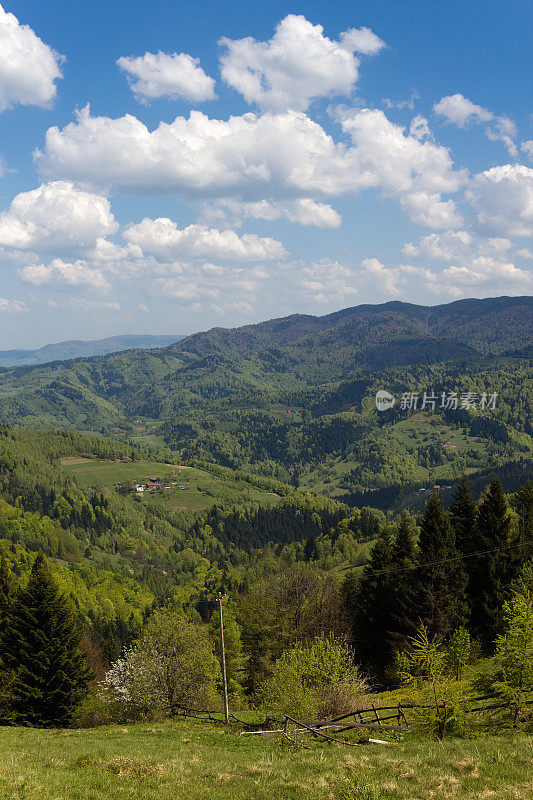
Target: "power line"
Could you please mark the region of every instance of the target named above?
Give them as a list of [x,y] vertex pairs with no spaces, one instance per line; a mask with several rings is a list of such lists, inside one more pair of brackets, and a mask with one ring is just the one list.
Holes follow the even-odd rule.
[[[379,575],[416,570],[421,568],[454,562],[478,556],[515,548],[522,546],[522,541],[514,544],[503,546],[461,555],[456,557],[418,564],[405,567],[397,567],[389,569],[377,570],[365,573],[368,575]],[[360,567],[364,569],[366,565],[348,565],[339,569],[343,571]]]

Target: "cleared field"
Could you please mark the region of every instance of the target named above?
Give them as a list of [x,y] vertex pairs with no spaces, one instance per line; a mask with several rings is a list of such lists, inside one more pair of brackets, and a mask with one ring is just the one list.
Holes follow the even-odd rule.
[[441,744],[412,737],[389,745],[352,748],[305,739],[309,749],[299,749],[275,736],[239,736],[236,730],[230,732],[217,725],[188,721],[172,723],[105,727],[89,730],[49,731],[15,728],[0,728],[0,797],[21,800],[107,800],[112,797],[140,800],[287,800],[410,800],[490,798],[494,800],[530,800],[533,777],[533,738],[525,735],[446,740]]
[[80,487],[113,488],[115,484],[127,481],[146,484],[151,477],[160,477],[165,481],[171,483],[170,489],[162,489],[146,490],[143,494],[130,495],[132,502],[156,505],[162,505],[167,509],[181,511],[202,511],[209,508],[215,503],[260,502],[265,505],[272,505],[280,501],[278,496],[255,487],[244,480],[216,476],[205,470],[153,461],[125,462],[78,458],[67,458],[62,460],[63,468],[71,474]]

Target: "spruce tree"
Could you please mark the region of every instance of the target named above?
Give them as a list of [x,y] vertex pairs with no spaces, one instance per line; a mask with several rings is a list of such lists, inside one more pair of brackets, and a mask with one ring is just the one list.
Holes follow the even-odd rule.
[[393,650],[398,651],[405,647],[405,643],[408,637],[415,636],[418,620],[413,618],[413,608],[416,601],[415,583],[416,575],[415,568],[417,557],[417,549],[412,521],[408,514],[404,510],[392,546],[392,560],[393,578],[390,591],[391,615],[390,643]]
[[9,565],[3,553],[0,557],[0,725],[10,724],[14,719],[12,691],[14,672],[7,665],[2,646],[2,632],[6,632],[10,624],[14,595],[14,582]]
[[466,612],[465,591],[466,577],[460,555],[455,544],[455,536],[448,516],[438,496],[434,495],[428,499],[422,520],[419,541],[418,567],[415,573],[415,584],[414,591],[415,599],[414,614],[418,616],[419,622],[426,626],[430,638],[445,637],[465,622]]
[[71,606],[64,597],[60,595],[45,558],[41,551],[35,559],[27,587],[18,594],[10,615],[10,623],[4,631],[0,648],[7,667],[15,672],[12,690],[15,721],[21,724],[42,727],[66,726],[70,724],[77,705],[87,694],[90,675],[83,656],[79,650],[80,637]]
[[466,476],[462,475],[456,490],[453,501],[449,509],[450,518],[451,524],[455,534],[457,548],[461,554],[468,554],[474,551],[475,527],[477,515],[477,507],[472,492],[470,482]]
[[355,606],[350,610],[353,627],[353,636],[356,658],[370,674],[371,678],[375,677],[380,681],[384,680],[388,668],[392,660],[392,653],[389,638],[392,619],[391,586],[392,552],[390,531],[383,527],[372,550],[370,559],[364,570],[355,600]]
[[514,507],[518,517],[518,541],[517,556],[520,561],[520,566],[525,562],[533,559],[533,483],[530,479],[528,483],[517,492],[514,498]]
[[479,505],[479,510],[475,528],[474,551],[480,554],[469,560],[469,580],[467,589],[471,615],[471,632],[489,650],[499,630],[499,613],[509,593],[510,584],[516,575],[516,553],[513,547],[511,518],[507,500],[500,480],[496,476],[489,486]]

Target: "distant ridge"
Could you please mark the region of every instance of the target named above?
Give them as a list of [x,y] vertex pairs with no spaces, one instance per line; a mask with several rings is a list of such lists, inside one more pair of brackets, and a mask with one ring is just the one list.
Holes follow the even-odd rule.
[[89,357],[123,351],[129,349],[149,349],[165,347],[183,339],[184,335],[158,335],[127,334],[94,340],[71,340],[57,343],[49,344],[37,349],[18,349],[0,351],[0,367],[35,365],[58,361]]

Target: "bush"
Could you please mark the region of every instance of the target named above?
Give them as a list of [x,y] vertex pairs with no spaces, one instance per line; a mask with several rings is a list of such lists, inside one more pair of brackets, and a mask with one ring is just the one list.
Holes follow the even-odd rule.
[[322,635],[316,637],[309,643],[300,643],[285,651],[275,663],[271,677],[267,679],[262,688],[262,698],[267,710],[276,709],[301,719],[322,718],[340,715],[354,710],[358,704],[358,699],[366,690],[366,685],[355,664],[351,650],[343,638]]

